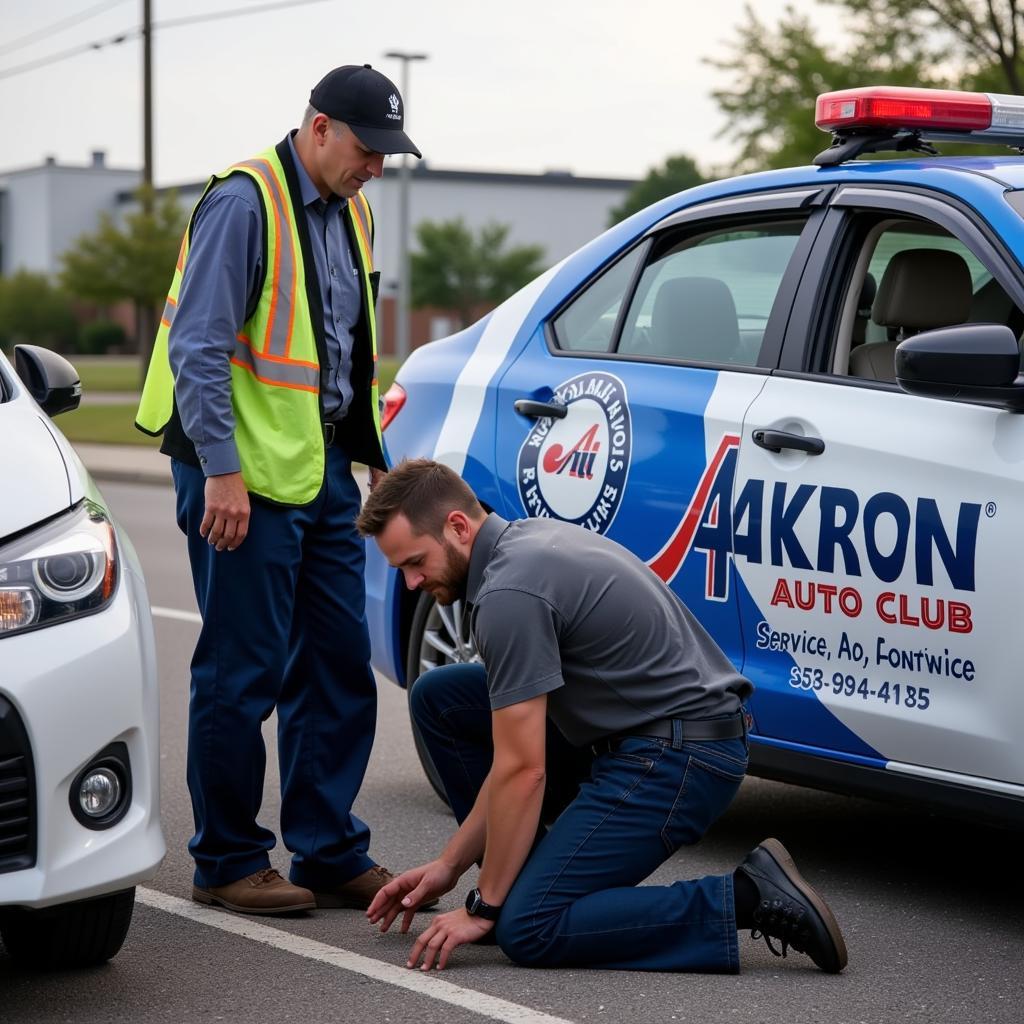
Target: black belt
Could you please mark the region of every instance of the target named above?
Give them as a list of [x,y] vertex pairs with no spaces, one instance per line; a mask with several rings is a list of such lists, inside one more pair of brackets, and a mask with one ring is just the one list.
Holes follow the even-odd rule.
[[726,718],[692,719],[667,718],[640,724],[629,730],[599,739],[592,744],[595,754],[603,753],[613,749],[617,742],[627,738],[651,738],[684,742],[693,742],[735,739],[744,737],[748,728],[745,712],[738,712]]
[[325,447],[331,447],[334,443],[340,433],[340,425],[341,421],[327,421],[322,423],[324,441]]

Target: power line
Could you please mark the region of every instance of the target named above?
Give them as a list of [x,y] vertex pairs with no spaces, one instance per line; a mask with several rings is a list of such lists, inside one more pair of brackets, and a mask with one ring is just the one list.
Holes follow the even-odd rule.
[[0,70],[0,79],[11,77],[73,57],[89,51],[102,49],[112,45],[116,45],[141,35],[141,29],[136,28],[122,33],[109,39],[96,41],[66,50],[53,55],[7,69]]
[[[87,43],[37,60],[6,69],[0,69],[0,79],[7,78],[59,62],[92,50],[99,50],[113,45],[117,45],[141,36],[142,30],[140,26],[123,31],[112,37]],[[272,10],[305,6],[316,3],[328,2],[326,0],[281,0],[277,2],[241,8],[236,8],[194,16],[153,23],[152,29],[173,28],[196,23],[217,20],[232,17],[242,17]]]
[[127,0],[106,0],[77,14],[72,15],[0,45],[0,54],[7,53],[25,46],[39,38],[52,35],[88,19],[110,8],[123,4]]
[[176,27],[189,24],[223,19],[235,15],[246,15],[258,13],[275,9],[302,6],[314,3],[328,2],[326,0],[282,0],[282,2],[274,2],[262,4],[258,6],[249,6],[194,16],[157,22],[153,24],[154,29]]

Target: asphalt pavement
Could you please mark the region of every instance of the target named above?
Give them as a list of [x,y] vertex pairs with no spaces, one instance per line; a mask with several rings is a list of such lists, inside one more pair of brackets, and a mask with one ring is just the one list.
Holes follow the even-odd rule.
[[[460,948],[448,970],[425,975],[403,969],[411,939],[397,934],[380,935],[357,911],[329,911],[296,918],[252,920],[190,903],[191,868],[186,846],[193,827],[184,778],[189,659],[199,626],[182,538],[175,525],[166,459],[148,448],[78,447],[141,557],[154,609],[161,687],[162,818],[169,853],[156,878],[139,888],[134,922],[123,950],[108,966],[52,976],[21,972],[0,951],[0,1022],[302,1021],[435,1022],[515,1021],[519,1024],[596,1021],[777,1022],[797,1024],[1020,1022],[1024,991],[1020,962],[1022,890],[1018,836],[896,807],[748,778],[733,805],[698,846],[677,852],[649,881],[656,883],[730,870],[764,836],[777,835],[791,850],[806,877],[825,894],[843,927],[850,953],[850,966],[840,977],[822,975],[803,955],[774,958],[763,942],[740,936],[742,971],[739,977],[516,968],[494,947]],[[373,828],[372,856],[397,871],[435,856],[452,829],[453,820],[429,788],[416,759],[402,690],[381,677],[376,743],[356,812]],[[273,718],[267,724],[268,768],[262,819],[270,829],[278,825],[279,795]],[[472,880],[468,877],[442,903],[441,910],[455,909]],[[275,866],[287,871],[287,853],[280,845],[271,853]]]

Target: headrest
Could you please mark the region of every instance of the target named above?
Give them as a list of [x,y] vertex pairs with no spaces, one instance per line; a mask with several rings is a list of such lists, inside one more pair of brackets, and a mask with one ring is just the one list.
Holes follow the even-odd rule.
[[871,308],[877,293],[877,284],[874,276],[870,273],[866,273],[863,282],[857,305],[858,314],[865,316],[869,315]]
[[968,319],[973,288],[970,273],[965,260],[956,252],[934,249],[911,249],[896,253],[887,265],[872,307],[872,319],[880,325],[921,330],[963,323]]
[[667,280],[659,288],[652,311],[651,324],[651,354],[710,362],[728,362],[739,348],[740,340],[737,312],[731,291],[721,279],[704,277],[689,277]]

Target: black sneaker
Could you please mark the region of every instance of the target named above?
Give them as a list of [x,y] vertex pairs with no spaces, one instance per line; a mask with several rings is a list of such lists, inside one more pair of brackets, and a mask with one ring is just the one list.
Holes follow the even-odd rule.
[[[837,922],[825,902],[801,876],[786,848],[777,839],[767,839],[747,855],[739,868],[758,888],[758,903],[752,914],[754,925],[750,936],[755,939],[764,937],[771,951],[777,956],[785,956],[789,947],[808,955],[820,969],[830,973],[839,973],[847,965],[847,950]],[[781,952],[772,942],[773,937],[781,942]]]

